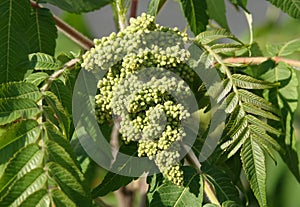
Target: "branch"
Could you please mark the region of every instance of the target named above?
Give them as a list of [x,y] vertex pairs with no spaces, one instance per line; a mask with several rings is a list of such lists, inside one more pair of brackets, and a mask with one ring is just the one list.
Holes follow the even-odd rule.
[[[60,31],[67,36],[77,44],[86,50],[88,50],[95,46],[94,45],[93,41],[86,37],[75,29],[62,20],[58,17],[54,15],[53,14],[53,18],[58,29]],[[33,8],[38,9],[42,8],[42,6],[32,0],[30,0],[31,6]]]
[[118,207],[132,207],[134,202],[134,197],[135,193],[129,189],[124,186],[122,187],[113,193],[115,194],[118,201]]
[[276,56],[276,57],[238,57],[232,57],[224,59],[223,60],[224,63],[231,64],[243,64],[258,65],[268,60],[272,60],[273,61],[277,64],[277,63],[282,62],[287,64],[291,66],[297,70],[300,71],[300,61],[295,60],[291,59],[284,58]]
[[131,6],[130,17],[131,17],[135,18],[137,14],[138,0],[132,0]]

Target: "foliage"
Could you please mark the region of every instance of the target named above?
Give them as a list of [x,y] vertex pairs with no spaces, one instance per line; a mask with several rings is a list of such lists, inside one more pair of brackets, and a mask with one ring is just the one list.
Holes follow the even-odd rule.
[[[262,52],[256,42],[244,43],[230,33],[225,14],[225,4],[223,0],[178,0],[194,38],[184,32],[156,24],[155,19],[167,0],[150,0],[145,14],[130,20],[128,27],[126,17],[130,4],[134,8],[135,1],[121,0],[87,1],[52,0],[36,1],[41,4],[50,3],[72,13],[83,13],[99,9],[110,4],[115,12],[115,20],[122,30],[109,36],[94,40],[94,47],[90,48],[91,43],[72,28],[59,28],[85,47],[86,51],[56,54],[56,39],[58,35],[56,27],[66,27],[49,10],[30,0],[2,0],[0,4],[0,200],[0,206],[108,206],[101,198],[118,189],[123,197],[134,195],[129,189],[132,183],[143,181],[130,173],[142,166],[131,166],[131,159],[146,158],[151,164],[151,169],[147,178],[147,191],[144,203],[148,206],[257,206],[268,207],[267,181],[268,173],[266,167],[270,156],[276,163],[279,156],[300,183],[299,164],[293,122],[299,96],[297,91],[298,83],[296,73],[300,66],[300,61],[287,58],[299,51],[300,41],[296,39],[283,44],[268,44],[265,48],[270,56],[261,56]],[[107,139],[96,144],[109,147],[103,150],[106,156],[98,158],[108,162],[126,155],[130,157],[124,160],[124,165],[115,167],[113,162],[109,163],[113,172],[108,171],[100,184],[89,185],[95,167],[92,147],[86,152],[86,146],[80,146],[80,140],[85,138],[84,129],[78,127],[75,117],[80,117],[92,133],[99,127]],[[299,18],[299,3],[288,0],[269,0],[292,17]],[[74,89],[79,80],[84,83],[84,93],[79,95],[88,99],[79,106],[83,108],[74,108]],[[94,83],[87,76],[79,77],[82,72],[88,70],[96,74],[97,94],[91,94],[89,86]],[[247,9],[247,1],[230,0],[233,5],[247,14],[251,30],[251,19]],[[122,154],[114,155],[106,141],[111,141],[112,148],[117,147]],[[195,101],[189,108],[188,101],[193,94]],[[90,109],[89,114],[84,113],[84,108]],[[97,120],[96,127],[92,125],[93,119]],[[127,174],[122,174],[122,169],[127,169]],[[119,134],[115,132],[120,123]],[[144,76],[136,75],[143,71]],[[103,78],[97,76],[103,73]],[[163,172],[157,174],[155,170]]]

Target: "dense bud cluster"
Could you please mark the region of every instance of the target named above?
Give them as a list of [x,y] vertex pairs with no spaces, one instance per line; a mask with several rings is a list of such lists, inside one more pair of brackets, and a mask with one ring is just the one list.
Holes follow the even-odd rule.
[[105,77],[98,82],[99,93],[96,96],[96,108],[99,124],[112,119],[112,115],[121,116],[120,131],[125,142],[135,141],[138,142],[138,156],[145,156],[154,161],[163,174],[176,184],[181,186],[183,179],[183,174],[180,168],[180,143],[185,135],[185,131],[181,123],[190,116],[187,104],[182,100],[187,100],[191,94],[190,90],[185,81],[193,81],[195,74],[188,64],[190,53],[184,48],[184,44],[187,39],[187,34],[179,32],[177,28],[173,29],[159,26],[155,22],[154,17],[144,14],[140,15],[142,16],[130,20],[130,25],[124,30],[118,33],[112,33],[109,37],[105,37],[99,40],[95,40],[95,47],[89,51],[83,56],[84,60],[82,66],[87,70],[95,71],[100,70],[107,70]]

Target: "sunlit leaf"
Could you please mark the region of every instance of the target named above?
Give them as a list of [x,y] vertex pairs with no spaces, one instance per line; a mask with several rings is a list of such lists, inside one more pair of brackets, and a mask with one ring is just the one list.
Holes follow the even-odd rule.
[[182,187],[179,187],[169,181],[167,181],[158,187],[156,189],[153,193],[152,198],[153,198],[149,205],[151,207],[161,206],[184,207],[188,206],[193,207],[202,207],[203,191],[203,185],[202,178],[194,168],[188,167],[183,167],[184,175],[184,183]]
[[29,69],[40,70],[56,70],[61,69],[62,66],[60,62],[57,61],[50,55],[42,53],[34,53],[29,55]]

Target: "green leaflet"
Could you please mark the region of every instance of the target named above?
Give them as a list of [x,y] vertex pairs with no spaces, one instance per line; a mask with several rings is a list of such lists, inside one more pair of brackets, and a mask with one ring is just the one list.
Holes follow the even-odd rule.
[[29,145],[28,145],[20,151],[16,153],[14,157],[9,161],[2,176],[1,175],[0,184],[0,201],[2,196],[8,193],[5,191],[7,191],[10,185],[12,185],[18,179],[22,177],[31,170],[41,165],[43,158],[43,154],[39,149],[38,145],[33,144]]
[[48,106],[49,106],[48,110],[45,110],[44,112],[45,116],[49,118],[49,120],[50,122],[52,117],[56,121],[52,124],[56,124],[58,121],[58,123],[63,134],[70,139],[69,134],[70,136],[70,127],[71,121],[68,114],[62,105],[62,104],[55,94],[49,91],[46,91],[44,95],[44,99]]
[[91,203],[91,199],[88,194],[89,194],[89,190],[85,187],[82,185],[82,181],[77,181],[76,176],[69,171],[63,166],[60,164],[52,162],[49,162],[46,167],[50,170],[49,171],[50,175],[55,181],[59,187],[60,191],[78,206],[84,207],[87,206],[92,206]]
[[[45,185],[47,181],[47,176],[44,172],[42,168],[35,168],[30,171],[24,175],[24,176],[19,179],[17,179],[15,183],[11,186],[10,185],[10,189],[2,200],[0,199],[1,206],[21,206],[22,204],[31,193],[39,190],[43,188],[44,188]],[[36,206],[36,202],[31,204],[32,205]]]
[[239,89],[238,92],[239,97],[242,102],[248,103],[254,106],[264,110],[269,111],[273,113],[278,115],[279,114],[279,110],[270,102],[263,98],[249,91],[243,89]]
[[50,91],[54,93],[62,105],[65,109],[68,114],[72,114],[72,86],[70,87],[67,86],[67,84],[60,80],[54,80],[51,85]]
[[148,5],[148,11],[147,13],[153,16],[156,16],[160,10],[166,2],[168,0],[151,0]]
[[289,0],[267,0],[271,3],[282,10],[287,13],[291,16],[295,18],[299,18],[300,16],[300,3],[299,1]]
[[165,206],[180,207],[184,207],[188,206],[193,207],[202,207],[203,191],[203,183],[202,178],[194,168],[190,167],[183,167],[184,175],[184,183],[182,187],[175,185],[169,181],[164,182],[164,183],[155,189],[152,196],[152,200],[149,201],[149,207]]
[[[73,151],[67,141],[60,132],[55,129],[51,124],[44,124],[45,136],[46,139],[47,137],[46,148],[49,154],[49,163],[46,164],[46,166],[49,170],[51,176],[59,187],[60,191],[59,195],[67,198],[73,202],[78,206],[91,206],[91,199],[89,191],[85,185],[84,180],[83,174],[81,173],[80,168]],[[58,202],[65,202],[62,200]]]
[[300,48],[300,39],[295,39],[283,44],[284,43],[267,44],[266,47],[268,53],[272,56],[280,56],[280,57],[284,56],[288,56],[298,51],[300,51],[299,46]]
[[32,84],[23,82],[9,82],[7,83],[0,84],[0,112],[0,125],[4,125],[12,122],[17,120],[21,118],[23,119],[32,118],[39,114],[40,110],[37,105],[36,102],[41,98],[41,94],[38,88]]
[[16,80],[22,80],[26,72],[26,68],[20,67],[21,62],[26,61],[28,52],[28,42],[25,33],[28,25],[30,13],[30,5],[28,0],[1,0],[0,5],[0,45],[0,83]]
[[102,1],[96,0],[79,0],[75,1],[69,0],[46,0],[46,2],[52,4],[61,8],[62,9],[72,13],[80,13],[92,11],[98,9],[107,5],[113,2],[113,0],[100,0]]
[[13,155],[10,153],[15,153],[18,149],[30,143],[35,142],[38,138],[41,132],[36,121],[32,120],[26,120],[21,122],[20,122],[11,126],[7,128],[3,134],[1,134],[0,139],[0,149],[1,155],[2,155],[0,160],[4,162],[4,160],[9,158],[10,157],[5,155]]
[[[287,56],[293,54],[295,52],[300,51],[300,39],[297,39],[290,41],[283,45],[278,52],[278,56]],[[300,7],[300,4],[299,5]]]
[[224,29],[217,29],[213,30],[210,30],[202,32],[196,36],[196,42],[198,42],[202,44],[208,44],[214,41],[226,38],[235,40],[236,41],[242,44],[235,36],[226,30]]
[[206,0],[207,7],[208,13],[210,18],[215,20],[220,26],[228,30],[229,30],[229,27],[227,23],[226,14],[226,10],[224,0]]
[[49,10],[50,9],[42,8],[32,8],[29,27],[27,29],[26,34],[28,38],[29,46],[29,53],[42,52],[50,55],[54,55],[56,43],[57,33],[57,31],[53,17],[53,16]]
[[35,72],[37,73],[33,73],[26,77],[25,80],[26,82],[31,83],[36,86],[38,86],[50,77],[49,76],[47,73],[43,72]]
[[61,69],[62,65],[61,63],[57,61],[50,55],[38,52],[39,53],[33,53],[29,55],[29,63],[28,67],[29,69],[40,70],[56,70]]
[[271,88],[279,85],[276,83],[269,82],[261,80],[256,79],[246,75],[236,74],[232,74],[233,82],[237,87],[240,87],[246,89],[266,89]]
[[217,43],[213,45],[212,44],[211,48],[215,53],[220,54],[218,53],[223,54],[227,56],[238,56],[238,54],[242,54],[248,50],[245,45],[240,44],[226,43]]
[[55,190],[52,191],[53,199],[55,206],[68,207],[77,207],[76,203],[73,201],[65,194],[60,190],[53,189]]
[[65,162],[74,170],[74,175],[76,174],[78,175],[78,179],[83,179],[83,177],[80,172],[80,170],[78,171],[80,168],[75,155],[74,154],[73,150],[66,139],[57,128],[53,125],[48,123],[44,123],[44,128],[45,134],[44,134],[47,139],[46,144],[48,147],[50,152],[53,152],[53,156],[55,154],[57,155],[49,159],[49,160],[54,162],[55,160],[60,158],[56,156],[61,156],[61,159],[65,158]]
[[199,0],[180,0],[183,12],[187,20],[192,32],[195,34],[193,35],[198,35],[200,32],[205,30],[208,23],[208,17],[206,13],[206,10],[207,6],[205,1]]
[[241,157],[243,165],[243,168],[248,179],[250,183],[251,188],[253,191],[261,207],[267,207],[266,190],[266,174],[265,157],[263,152],[261,148],[257,142],[252,138],[248,139],[247,139],[242,148],[241,153]]
[[9,83],[0,84],[0,100],[11,99],[30,99],[34,101],[38,101],[41,97],[42,95],[39,90],[35,85],[29,83],[21,82],[7,82]]
[[260,116],[261,118],[265,118],[277,121],[281,120],[280,119],[279,117],[270,112],[262,110],[261,108],[257,107],[254,105],[250,103],[245,102],[243,105],[243,107],[245,111],[246,112],[250,114],[257,115],[255,116]]
[[225,79],[224,81],[223,79],[223,86],[224,88],[220,94],[218,95],[217,100],[218,104],[221,100],[223,100],[226,95],[232,90],[232,83],[229,79]]
[[0,100],[0,125],[4,125],[12,122],[17,120],[18,119],[26,119],[33,118],[41,112],[37,105],[33,100],[27,99],[9,99],[3,100],[4,99]]
[[254,116],[250,115],[247,115],[247,119],[248,123],[252,124],[255,125],[253,124],[257,124],[261,127],[260,128],[266,131],[276,135],[280,135],[282,133],[277,129],[276,129],[269,125],[265,122],[259,119]]
[[41,131],[36,121],[31,120],[27,120],[15,124],[10,127],[7,127],[5,131],[1,134],[0,139],[0,155],[1,153],[0,160],[0,177],[1,177],[7,163],[19,149],[29,144],[34,142],[39,138]]
[[37,207],[38,206],[50,206],[50,193],[49,195],[46,189],[41,189],[36,191],[27,197],[25,201],[23,203],[22,201],[22,206],[25,207],[32,207],[32,204],[35,203]]
[[237,106],[239,101],[238,96],[236,93],[233,92],[229,94],[225,99],[222,104],[222,107],[225,108],[225,112],[229,114],[233,112],[233,111],[236,107]]

